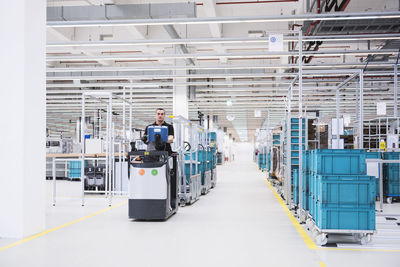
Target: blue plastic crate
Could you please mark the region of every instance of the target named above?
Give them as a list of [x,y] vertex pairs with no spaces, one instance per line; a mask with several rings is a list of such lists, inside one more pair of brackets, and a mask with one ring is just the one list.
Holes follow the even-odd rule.
[[314,211],[313,206],[314,206],[313,203],[313,198],[310,194],[308,197],[309,208],[308,210],[310,215],[313,216],[313,212],[314,214],[313,209]]
[[198,174],[204,173],[206,170],[206,164],[204,163],[200,163],[196,165],[198,166],[197,169],[198,167],[197,171],[198,169]]
[[[291,118],[291,123],[299,123],[299,118]],[[305,118],[302,118],[303,125],[305,122]]]
[[[291,139],[291,143],[294,144],[299,144],[299,138],[297,137],[292,137]],[[305,143],[305,139],[303,136],[302,141],[303,139],[303,145]]]
[[197,152],[197,156],[199,161],[204,162],[206,159],[206,151],[202,150],[198,150]]
[[381,152],[366,152],[366,158],[369,159],[380,159],[381,157]]
[[72,169],[77,169],[79,168],[80,170],[81,166],[81,161],[70,161],[69,164],[69,168]]
[[196,159],[196,153],[185,153],[185,160],[190,160],[191,157],[194,162]]
[[297,169],[296,169],[292,171],[293,183],[293,202],[297,205],[299,202],[299,174]]
[[322,206],[330,208],[348,207],[349,208],[357,208],[361,207],[365,208],[375,206],[375,176],[359,175],[348,175],[344,176],[326,175],[317,175],[317,200]]
[[217,138],[217,136],[216,132],[209,132],[208,135],[209,140],[210,138],[210,142],[211,142],[215,143]]
[[[296,130],[298,131],[293,130],[292,132],[291,130],[291,136],[294,137],[299,137],[299,135],[300,131]],[[302,133],[302,137],[305,137],[305,132],[303,129]]]
[[366,174],[365,150],[335,149],[325,149],[321,150],[314,150],[312,157],[312,172],[323,175],[362,175]]
[[[383,153],[383,158],[386,159],[390,160],[391,159],[399,159],[400,153],[400,152],[383,152],[382,155]],[[397,164],[392,164],[395,165]],[[398,167],[398,164],[397,165]]]
[[70,172],[68,176],[70,178],[80,178],[81,177],[81,173],[72,173]]
[[[299,150],[300,146],[299,144],[291,144],[291,150]],[[303,145],[302,148],[303,151],[305,151],[305,145]]]
[[375,207],[371,208],[360,209],[348,208],[325,208],[319,203],[317,203],[316,208],[317,218],[315,222],[319,229],[324,229],[347,230],[375,230]]
[[186,163],[185,166],[185,176],[190,179],[189,176],[190,178],[190,167],[191,165],[192,169],[191,175],[195,175],[196,173],[196,165],[194,164]]
[[259,169],[264,170],[266,169],[266,162],[267,164],[266,158],[266,154],[261,153],[259,154],[258,155],[258,165]]
[[302,186],[303,188],[300,193],[299,190],[299,173],[298,169],[294,169],[296,170],[293,170],[293,199],[294,203],[298,205],[299,203],[299,194],[303,195],[302,196],[303,204],[303,208],[306,210],[310,209],[309,208],[309,204],[308,185],[308,176],[305,176],[303,173],[302,179],[303,181]]
[[[397,163],[391,163],[389,164],[383,164],[383,184],[384,194],[385,196],[394,197],[399,197],[400,195],[400,173],[399,164]],[[383,152],[383,158],[387,160],[394,160],[399,159],[400,155],[400,152]]]
[[[385,167],[384,165],[383,174],[384,180],[391,182],[398,182],[399,180],[400,170],[398,166],[392,166],[388,164],[387,163]],[[394,165],[398,165],[396,164],[391,164]]]
[[399,197],[400,195],[400,182],[399,182],[389,181],[391,182],[386,182],[384,185],[384,194],[385,196],[394,197]]
[[[290,128],[292,130],[299,130],[299,124],[298,123],[296,124],[292,124]],[[303,122],[303,126],[302,129],[305,129],[305,125]]]

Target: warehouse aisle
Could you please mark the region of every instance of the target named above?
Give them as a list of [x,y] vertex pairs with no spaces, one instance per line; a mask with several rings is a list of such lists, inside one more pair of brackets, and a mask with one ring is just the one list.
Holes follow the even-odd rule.
[[[251,146],[247,147],[241,144],[236,153],[236,161],[218,167],[218,186],[193,205],[179,209],[178,213],[166,222],[135,222],[128,220],[126,204],[64,227],[19,245],[0,251],[0,266],[38,266],[45,267],[56,266],[60,267],[81,266],[144,266],[148,267],[159,266],[296,266],[339,266],[374,266],[378,263],[387,263],[395,267],[399,253],[348,251],[309,250],[264,180],[264,173],[259,172],[252,161]],[[61,196],[57,207],[48,207],[48,229],[66,223],[106,208],[104,199],[88,199],[86,207],[80,207],[78,198],[62,199]],[[73,190],[65,188],[73,186],[78,187],[79,183],[60,182],[58,190]],[[0,248],[14,241],[0,239]],[[114,203],[124,203],[125,199],[117,199]]]

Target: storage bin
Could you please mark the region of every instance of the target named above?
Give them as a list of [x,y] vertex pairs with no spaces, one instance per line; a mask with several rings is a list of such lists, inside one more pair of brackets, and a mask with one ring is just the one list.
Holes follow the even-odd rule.
[[312,172],[322,175],[365,175],[366,171],[365,150],[326,149],[321,150],[314,150],[312,157]]
[[326,208],[321,205],[321,203],[317,203],[316,208],[317,212],[317,216],[316,225],[321,229],[348,230],[375,230],[375,207],[371,208],[360,209],[346,208]]
[[360,207],[367,208],[375,206],[375,176],[359,175],[345,175],[341,176],[327,175],[317,175],[317,200],[322,206],[332,208],[338,208],[343,207],[354,208],[356,209]]

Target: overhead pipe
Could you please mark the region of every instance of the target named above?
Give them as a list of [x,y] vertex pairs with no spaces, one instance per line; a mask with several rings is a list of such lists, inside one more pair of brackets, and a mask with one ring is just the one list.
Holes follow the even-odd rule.
[[[124,46],[149,45],[162,45],[185,44],[210,44],[229,43],[233,44],[242,43],[264,43],[268,42],[268,38],[264,37],[239,37],[233,38],[222,37],[220,38],[192,38],[170,39],[153,39],[122,41],[77,41],[61,42],[47,43],[46,47],[79,47]],[[342,35],[342,34],[311,36],[304,36],[304,41],[314,41],[323,40],[327,41],[348,40],[352,40],[359,41],[360,39],[364,40],[377,40],[400,39],[400,34],[395,32],[391,33],[363,33]],[[297,38],[293,38],[290,36],[284,36],[284,42],[298,42]],[[53,54],[71,54],[71,52],[56,52]],[[293,25],[302,27],[302,24],[292,24],[292,31],[294,31]]]
[[185,24],[200,24],[223,23],[252,23],[294,21],[334,20],[366,20],[382,18],[382,19],[389,18],[400,18],[400,12],[397,11],[393,12],[370,12],[348,13],[322,14],[281,15],[275,16],[242,16],[220,17],[205,17],[183,18],[142,19],[109,20],[98,20],[66,21],[47,21],[47,27],[59,28],[72,27],[87,27],[110,26],[131,26],[148,25]]
[[[172,59],[179,58],[177,59],[194,58],[218,58],[222,57],[227,58],[255,58],[269,56],[297,56],[297,52],[287,52],[284,51],[280,52],[272,52],[250,53],[209,53],[199,54],[195,53],[189,54],[161,54],[157,55],[149,54],[118,56],[120,55],[112,56],[105,55],[93,56],[59,56],[47,57],[46,60],[47,62],[69,60],[67,61],[102,60],[131,60],[135,59],[139,60],[148,59]],[[340,55],[344,54],[351,55],[386,54],[397,54],[398,50],[392,49],[380,49],[378,50],[340,50],[318,51],[304,51],[304,54],[309,55]]]
[[[344,11],[350,1],[351,0],[344,0],[340,6],[339,10],[336,10],[336,7],[335,10],[336,11]],[[312,28],[319,24],[320,23],[319,19],[318,21],[312,22],[309,27],[306,34],[304,35],[310,35]],[[321,12],[321,0],[317,0],[317,13],[320,14]],[[319,41],[314,49],[314,51],[318,51],[319,50],[319,46],[324,42],[320,41]],[[312,61],[313,57],[314,56],[311,56],[306,59],[305,58],[305,63],[309,63]],[[331,7],[327,9],[328,4],[325,8],[326,13],[327,12],[330,12],[332,8],[332,5]],[[335,1],[337,5],[337,0],[335,0]]]

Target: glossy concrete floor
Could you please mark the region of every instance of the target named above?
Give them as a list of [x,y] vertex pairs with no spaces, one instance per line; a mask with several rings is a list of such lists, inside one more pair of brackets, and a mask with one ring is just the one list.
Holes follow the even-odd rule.
[[[191,206],[180,208],[177,214],[165,222],[137,222],[129,220],[127,216],[127,203],[82,220],[10,248],[0,251],[0,267],[24,266],[57,267],[86,266],[144,266],[149,267],[172,266],[290,266],[400,266],[400,251],[382,251],[309,249],[268,186],[264,179],[265,173],[260,172],[252,161],[252,145],[239,145],[236,149],[236,160],[223,166],[218,166],[218,186]],[[102,198],[88,198],[85,208],[80,206],[79,191],[79,182],[57,181],[58,199],[56,208],[50,205],[51,185],[49,181],[47,219],[47,229],[67,223],[107,208],[107,201]],[[0,239],[0,248],[17,241],[9,239]],[[117,197],[112,204],[125,203],[126,199]]]

